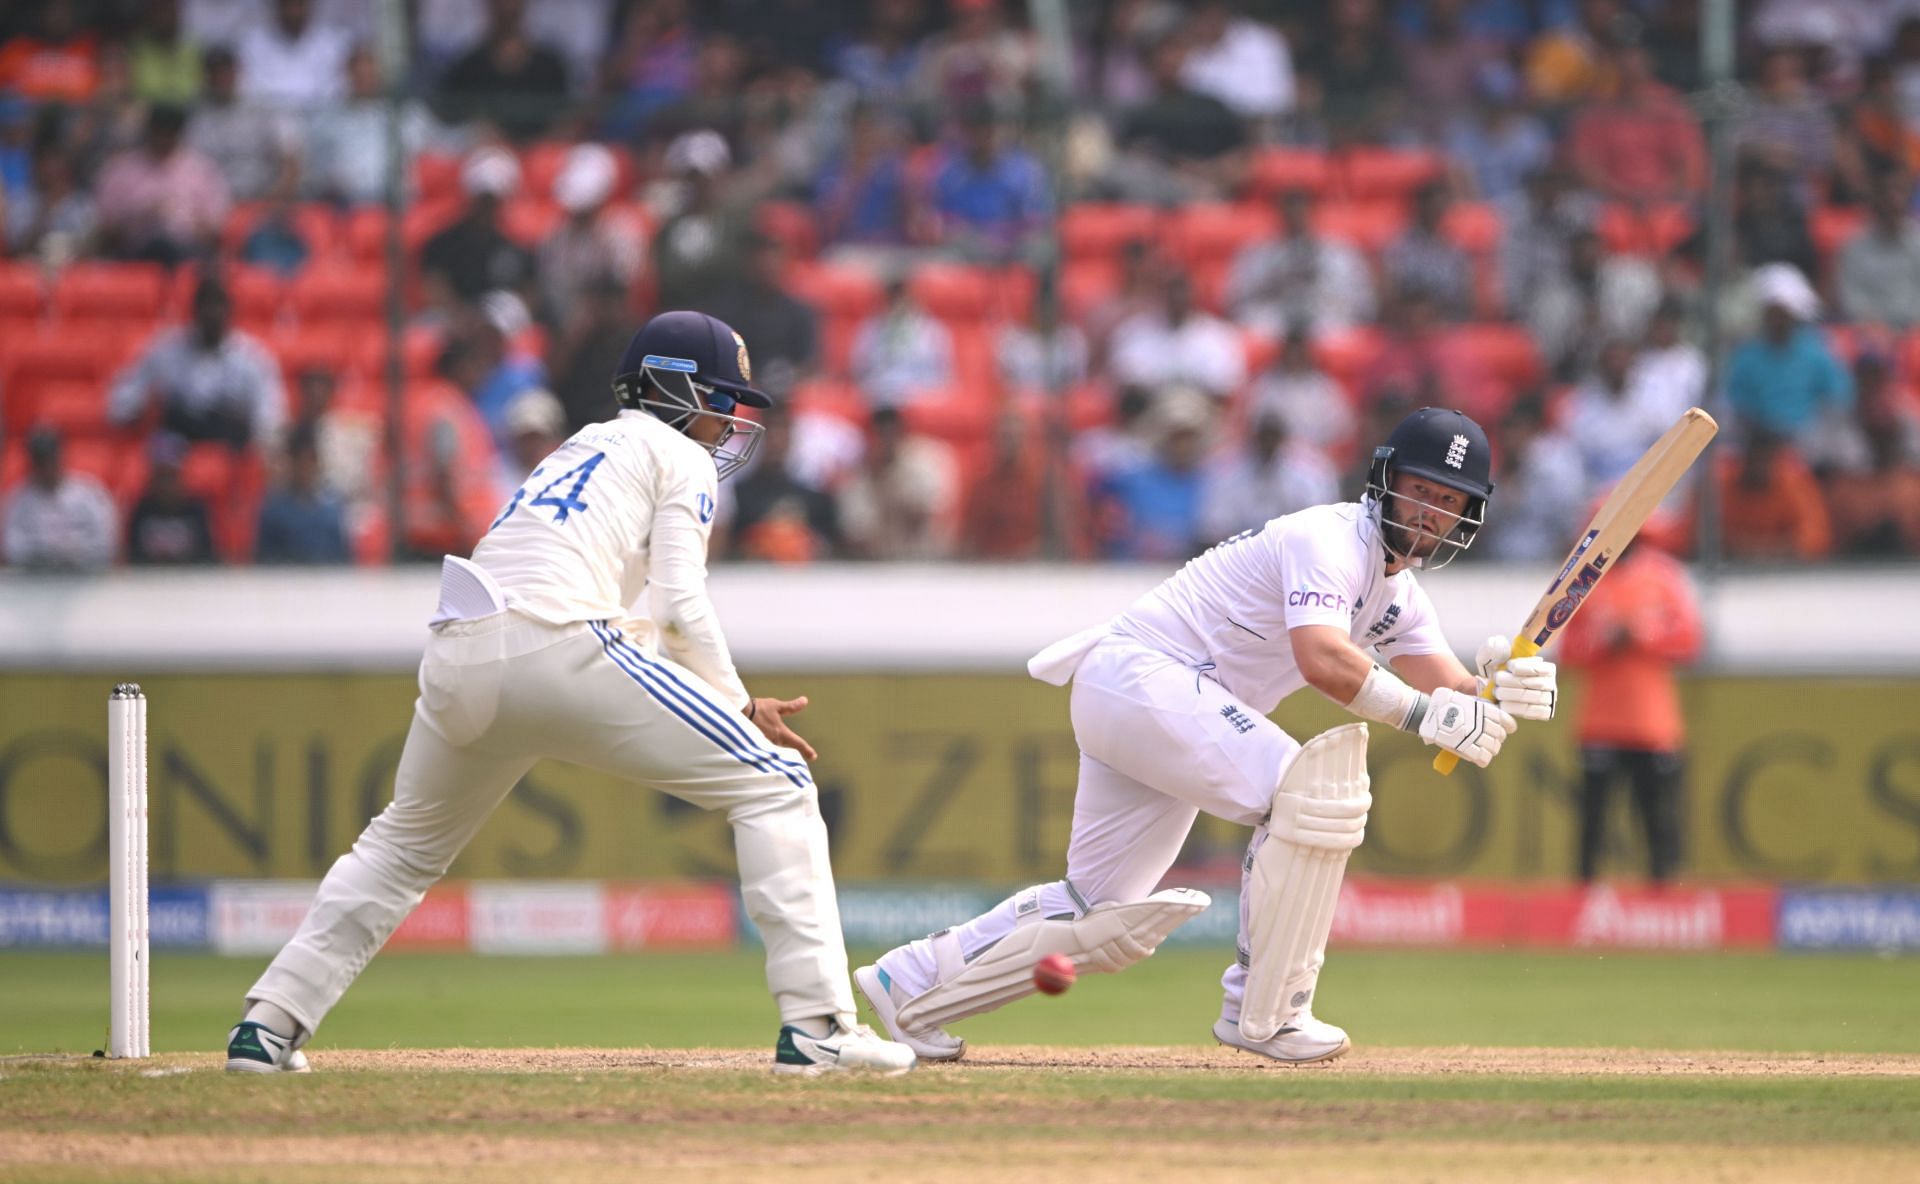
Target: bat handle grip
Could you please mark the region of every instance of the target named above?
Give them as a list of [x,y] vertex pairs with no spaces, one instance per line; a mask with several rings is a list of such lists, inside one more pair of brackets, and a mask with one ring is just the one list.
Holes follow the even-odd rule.
[[[1441,750],[1432,761],[1432,768],[1442,776],[1449,776],[1458,765],[1460,758],[1456,753],[1448,750]],[[1511,657],[1516,658],[1535,656],[1542,648],[1531,639],[1522,637],[1513,641]],[[1488,685],[1482,689],[1479,698],[1491,701],[1495,697],[1492,683],[1490,679]],[[1498,669],[1505,669],[1504,662]]]

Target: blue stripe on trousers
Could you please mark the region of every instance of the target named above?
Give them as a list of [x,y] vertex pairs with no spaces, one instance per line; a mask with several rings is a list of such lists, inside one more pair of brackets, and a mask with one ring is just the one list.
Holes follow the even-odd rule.
[[603,644],[603,650],[619,669],[663,706],[697,732],[740,762],[764,772],[781,774],[798,787],[809,788],[810,780],[796,777],[793,772],[775,763],[771,755],[748,748],[743,750],[714,728],[711,715],[707,713],[694,714],[679,704],[685,701],[669,689],[660,686],[648,670],[636,668],[627,661],[617,631],[607,630],[597,622],[592,622],[593,629]]
[[679,689],[681,701],[692,709],[699,711],[724,731],[732,735],[737,744],[811,780],[810,771],[804,763],[784,757],[770,748],[762,747],[757,737],[748,733],[741,718],[734,711],[718,708],[695,688],[689,686],[665,664],[648,657],[630,642],[616,629],[609,627],[615,646],[629,655],[634,662],[660,679]]
[[740,747],[799,774],[811,783],[810,769],[802,762],[783,757],[778,752],[762,746],[759,735],[747,731],[742,720],[734,712],[717,706],[698,690],[690,686],[675,673],[671,667],[648,656],[627,640],[619,630],[599,621],[598,626],[611,635],[612,644],[629,656],[631,662],[677,690],[676,696],[685,706],[700,713],[724,732],[729,733]]

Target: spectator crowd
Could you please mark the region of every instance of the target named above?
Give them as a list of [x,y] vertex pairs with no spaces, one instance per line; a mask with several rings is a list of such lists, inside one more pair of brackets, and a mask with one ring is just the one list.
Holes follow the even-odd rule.
[[[1372,443],[1414,406],[1455,405],[1487,424],[1497,448],[1495,511],[1471,557],[1551,561],[1605,490],[1687,405],[1707,405],[1723,420],[1723,446],[1669,504],[1674,550],[1710,543],[1736,562],[1920,555],[1920,223],[1920,10],[1843,0],[1764,0],[1741,7],[1730,282],[1707,285],[1708,148],[1697,105],[1701,6],[1693,0],[1328,0],[1327,4],[1138,0],[1069,4],[1069,53],[1050,53],[1013,0],[415,0],[21,0],[0,8],[0,551],[8,566],[89,570],[115,564],[383,562],[467,551],[542,456],[575,429],[613,413],[609,380],[629,334],[654,310],[695,306],[738,328],[776,405],[754,466],[725,487],[716,550],[745,561],[1079,558],[1171,563],[1279,514],[1358,493]],[[1700,328],[1712,310],[1733,343],[1714,390]]]

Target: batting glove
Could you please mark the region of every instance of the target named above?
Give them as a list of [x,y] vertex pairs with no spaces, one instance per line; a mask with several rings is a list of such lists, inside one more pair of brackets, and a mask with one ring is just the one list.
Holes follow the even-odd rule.
[[1477,689],[1484,697],[1491,686],[1493,699],[1517,719],[1544,721],[1552,719],[1557,705],[1557,665],[1539,656],[1512,658],[1512,642],[1504,635],[1493,635],[1481,645],[1475,656],[1475,667],[1478,673]]
[[1470,696],[1448,688],[1439,688],[1431,694],[1427,712],[1419,725],[1419,735],[1425,743],[1450,751],[1480,767],[1486,767],[1500,750],[1506,737],[1517,727],[1514,717],[1496,703]]

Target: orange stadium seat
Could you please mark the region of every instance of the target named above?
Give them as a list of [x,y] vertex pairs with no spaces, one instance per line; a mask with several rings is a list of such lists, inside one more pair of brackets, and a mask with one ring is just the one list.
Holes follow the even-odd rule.
[[414,158],[416,184],[419,202],[428,203],[460,199],[462,192],[460,177],[462,165],[461,157],[442,153],[423,153]]
[[[465,202],[457,198],[451,201],[423,202],[406,209],[401,221],[401,238],[404,251],[410,258],[417,256],[429,239],[452,223],[464,212]],[[385,259],[385,232],[383,226],[377,258]]]
[[1622,203],[1612,203],[1601,211],[1597,229],[1606,248],[1613,253],[1663,257],[1670,253],[1694,232],[1693,214],[1683,205],[1654,206],[1643,211]]
[[[1866,227],[1869,213],[1863,208],[1850,207],[1822,206],[1813,211],[1809,228],[1822,270],[1832,269],[1834,258],[1840,249]],[[1807,277],[1817,283],[1820,277]]]
[[1539,382],[1545,375],[1544,365],[1533,337],[1522,325],[1491,322],[1460,325],[1444,331],[1439,348],[1443,351],[1457,352],[1465,363],[1494,379],[1511,392]]
[[1366,202],[1325,202],[1315,209],[1314,220],[1316,232],[1322,235],[1347,241],[1371,255],[1377,255],[1402,232],[1407,222],[1407,213],[1404,203],[1396,200],[1378,200]]
[[1545,369],[1531,335],[1522,326],[1502,323],[1463,324],[1444,331],[1436,346],[1435,370],[1448,400],[1483,423],[1498,421],[1516,395],[1544,380]]
[[52,426],[66,438],[105,436],[111,429],[106,413],[106,385],[100,381],[53,379],[40,384],[36,393],[33,417],[35,424]]
[[340,376],[360,371],[365,341],[370,338],[384,345],[377,332],[370,333],[362,327],[343,323],[321,323],[289,326],[277,330],[266,342],[280,364],[284,381],[290,386],[307,370],[322,370]]
[[812,259],[818,252],[819,234],[813,211],[803,203],[788,201],[766,201],[757,208],[755,217],[758,230],[784,247],[791,259]]
[[1150,205],[1115,203],[1080,203],[1068,207],[1059,218],[1059,230],[1063,253],[1069,260],[1116,256],[1129,241],[1153,238],[1160,220],[1159,211]]
[[860,390],[851,383],[826,379],[813,379],[797,384],[793,389],[790,406],[794,414],[818,414],[840,419],[859,427],[864,427],[867,422],[870,410]]
[[[445,342],[444,336],[439,330],[423,325],[405,327],[401,340],[401,360],[404,379],[411,382],[434,377]],[[383,332],[375,335],[361,335],[350,347],[353,355],[351,370],[376,384],[385,383],[391,337]]]
[[[270,269],[236,263],[218,270],[232,301],[234,322],[247,331],[260,334],[270,331],[280,317],[287,284],[281,276]],[[200,269],[183,267],[174,272],[167,304],[167,316],[171,319],[184,321],[191,316],[192,295],[201,277]]]
[[1245,246],[1274,236],[1278,231],[1277,219],[1271,208],[1251,203],[1199,203],[1180,208],[1165,219],[1160,240],[1171,257],[1189,266],[1201,263],[1229,260]]
[[76,263],[63,272],[53,291],[54,318],[63,322],[152,325],[162,317],[166,287],[166,270],[154,263]]
[[[115,498],[123,510],[130,499],[124,488],[129,458],[139,450],[106,438],[75,438],[65,442],[62,453],[64,467],[69,471],[84,474],[100,482]],[[25,480],[30,466],[23,441],[12,441],[0,453],[0,498]]]
[[863,318],[879,310],[885,301],[885,288],[879,277],[870,269],[854,265],[807,262],[796,262],[787,271],[786,286],[792,294],[811,305],[825,317]]
[[952,337],[954,382],[961,388],[988,393],[996,397],[999,389],[999,377],[995,347],[995,330],[981,321],[944,321]]
[[104,389],[132,345],[138,345],[114,330],[89,329],[52,331],[6,345],[4,355],[0,355],[0,429],[11,439],[28,430],[38,414],[41,392],[57,384],[77,383]]
[[527,196],[509,200],[501,210],[500,227],[507,236],[528,249],[535,248],[559,227],[565,216],[560,207],[544,197]]
[[812,306],[820,314],[823,362],[830,376],[843,377],[847,374],[853,340],[860,323],[883,306],[886,292],[879,278],[871,270],[856,266],[808,262],[792,265],[786,274],[786,287],[791,294]]
[[1248,186],[1251,196],[1269,199],[1281,193],[1296,190],[1306,190],[1317,193],[1323,192],[1330,184],[1331,171],[1327,157],[1318,151],[1286,148],[1267,148],[1255,153],[1249,168]]
[[341,238],[343,251],[349,259],[367,263],[378,262],[386,257],[386,237],[390,220],[388,211],[384,207],[362,206],[345,215]]
[[264,467],[257,452],[235,452],[224,444],[201,444],[190,447],[182,466],[182,485],[191,493],[205,500],[210,508],[216,550],[225,562],[238,563],[250,561],[259,509],[264,491]]
[[1246,373],[1251,376],[1259,374],[1275,362],[1281,353],[1282,343],[1279,339],[1263,333],[1242,329],[1240,335]]
[[[520,193],[551,199],[554,184],[564,167],[566,159],[574,144],[564,141],[543,141],[527,146],[520,154],[521,180]],[[454,192],[458,191],[457,183]]]
[[1013,263],[1000,269],[993,276],[991,319],[996,321],[1023,324],[1030,320],[1038,294],[1038,278],[1033,269]]
[[1226,313],[1226,295],[1231,273],[1231,258],[1207,258],[1192,263],[1186,270],[1195,302],[1206,311],[1220,316]]
[[[317,201],[297,204],[292,211],[292,225],[308,249],[308,261],[324,259],[339,250],[341,236],[340,216],[332,206]],[[222,253],[229,258],[238,256],[248,236],[270,209],[270,202],[251,202],[236,206],[229,215],[222,229]]]
[[1449,241],[1471,255],[1489,255],[1498,248],[1502,232],[1502,224],[1497,207],[1490,203],[1480,202],[1461,202],[1451,206],[1443,218],[1442,232]]
[[61,453],[66,469],[93,477],[113,492],[120,485],[127,455],[137,449],[109,439],[101,438],[68,440]]
[[40,270],[31,264],[0,260],[0,329],[18,330],[20,326],[36,323],[43,318],[47,305],[46,293]]
[[1112,391],[1102,383],[1088,381],[1068,391],[1066,408],[1069,429],[1077,433],[1112,424],[1115,414],[1115,401]]
[[978,444],[988,437],[999,408],[999,400],[986,390],[968,385],[961,385],[945,390],[928,392],[903,407],[903,416],[910,429],[942,440],[957,447]]
[[946,263],[928,263],[914,270],[909,283],[909,289],[915,300],[932,316],[943,321],[977,322],[985,320],[991,311],[996,275],[985,268]]
[[1652,207],[1645,215],[1646,232],[1652,253],[1663,258],[1684,242],[1694,233],[1695,225],[1693,212],[1681,203]]
[[[98,481],[125,506],[120,493],[120,484],[127,467],[126,459],[129,449],[113,440],[98,438],[80,438],[67,441],[63,449],[63,463],[68,470],[85,474]],[[16,440],[6,444],[0,451],[0,500],[25,480],[30,467],[24,443]]]
[[1347,151],[1336,162],[1341,189],[1349,198],[1362,201],[1389,198],[1405,200],[1424,184],[1443,175],[1445,163],[1438,154],[1426,151],[1359,147]]
[[288,304],[302,326],[329,323],[380,324],[385,318],[388,287],[387,272],[375,266],[336,264],[309,267],[294,279],[288,288]]
[[1317,365],[1340,384],[1351,397],[1358,397],[1361,379],[1385,346],[1381,330],[1371,326],[1359,326],[1319,337],[1313,342],[1312,352]]
[[1124,280],[1124,273],[1118,260],[1111,257],[1090,257],[1077,260],[1067,260],[1060,273],[1060,299],[1065,319],[1074,323],[1083,323],[1093,310],[1120,290]]

